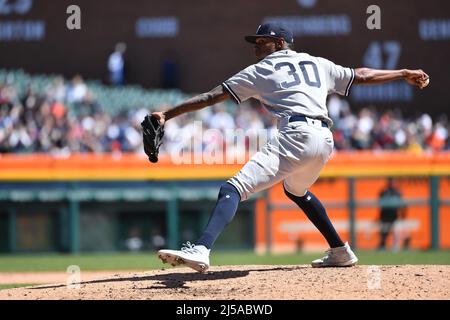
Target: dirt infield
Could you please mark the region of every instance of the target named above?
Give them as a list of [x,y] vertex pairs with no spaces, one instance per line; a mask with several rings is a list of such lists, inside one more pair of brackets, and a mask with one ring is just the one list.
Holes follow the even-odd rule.
[[[68,276],[68,274],[64,272],[22,272],[20,273],[6,272],[4,273],[0,273],[0,284],[41,284],[62,283],[66,283]],[[126,271],[93,271],[83,272],[81,275],[81,281],[87,281],[99,279],[110,278],[124,274],[133,272],[138,273],[145,272],[141,270],[132,271],[128,270]]]
[[[205,274],[199,274],[187,268],[174,268],[143,272],[105,273],[93,280],[95,273],[83,275],[79,288],[70,288],[59,278],[59,284],[41,285],[31,287],[0,290],[0,299],[142,299],[159,300],[226,299],[273,300],[284,299],[288,300],[317,299],[450,299],[450,266],[444,265],[360,266],[349,268],[339,268],[317,269],[305,265],[295,266],[268,266],[255,265],[251,266],[237,266],[213,267]],[[43,277],[37,272],[35,282],[42,282]],[[29,278],[25,281],[33,280]]]

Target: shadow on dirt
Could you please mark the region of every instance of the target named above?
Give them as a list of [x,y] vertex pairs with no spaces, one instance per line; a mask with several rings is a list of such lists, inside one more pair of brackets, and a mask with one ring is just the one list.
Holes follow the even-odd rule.
[[[301,266],[293,266],[291,267],[278,267],[266,269],[256,269],[242,270],[210,271],[204,274],[195,272],[189,273],[181,273],[177,272],[165,274],[159,274],[147,276],[138,276],[122,278],[113,278],[85,281],[80,282],[79,285],[85,285],[103,283],[119,282],[130,281],[134,282],[149,281],[155,281],[156,283],[146,288],[147,289],[159,289],[182,288],[188,288],[185,283],[197,281],[203,281],[220,280],[234,278],[245,277],[251,272],[283,271],[292,271],[301,268],[306,268]],[[58,285],[43,285],[30,288],[30,289],[35,290],[49,289],[66,287],[66,284],[62,284]],[[71,285],[76,285],[76,283],[72,283]]]

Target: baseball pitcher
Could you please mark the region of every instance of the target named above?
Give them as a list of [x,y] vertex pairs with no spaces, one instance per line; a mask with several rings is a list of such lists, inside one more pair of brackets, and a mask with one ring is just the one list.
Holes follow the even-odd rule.
[[174,266],[184,264],[199,272],[205,272],[210,266],[209,256],[211,248],[224,229],[232,220],[237,210],[239,202],[247,199],[250,195],[283,181],[285,194],[300,207],[325,238],[330,247],[325,256],[312,262],[312,267],[343,267],[355,265],[358,260],[348,243],[342,241],[328,217],[325,209],[317,197],[309,191],[333,151],[332,122],[328,115],[326,104],[327,95],[333,93],[347,96],[353,84],[378,84],[395,80],[403,80],[422,89],[429,83],[429,76],[421,70],[378,70],[366,68],[350,68],[337,65],[326,59],[293,51],[293,33],[280,25],[271,23],[260,25],[254,35],[246,36],[245,40],[253,44],[257,63],[249,66],[210,91],[196,96],[165,112],[155,112],[150,116],[162,126],[167,121],[183,113],[195,111],[231,98],[237,105],[250,98],[258,99],[278,121],[278,134],[250,159],[238,173],[223,184],[220,189],[217,202],[205,230],[195,244],[188,243],[179,250],[159,250],[158,255],[161,260]]

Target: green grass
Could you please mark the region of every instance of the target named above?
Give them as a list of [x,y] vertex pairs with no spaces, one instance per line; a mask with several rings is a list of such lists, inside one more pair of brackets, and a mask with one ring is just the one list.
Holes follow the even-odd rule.
[[34,284],[0,284],[0,290],[6,289],[17,288],[31,286],[36,285]]
[[[78,265],[82,271],[109,270],[144,270],[157,269],[168,265],[163,265],[157,258],[155,253],[150,252],[145,254],[112,253],[108,254],[83,254],[77,255],[47,254],[37,255],[33,254],[23,255],[0,255],[0,272],[24,272],[47,271],[65,271],[69,265]],[[285,265],[308,264],[314,259],[321,257],[322,253],[310,254],[264,255],[257,255],[252,252],[213,252],[211,255],[211,265],[244,265],[248,264],[271,265]],[[450,264],[450,251],[408,251],[395,253],[386,252],[361,251],[357,253],[361,265],[407,264]]]

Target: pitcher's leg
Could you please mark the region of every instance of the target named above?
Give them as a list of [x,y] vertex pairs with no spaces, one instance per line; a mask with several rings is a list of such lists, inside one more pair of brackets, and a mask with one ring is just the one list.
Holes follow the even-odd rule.
[[196,243],[198,245],[202,245],[209,249],[213,246],[214,243],[225,228],[232,220],[237,210],[240,200],[240,196],[236,188],[232,185],[228,183],[224,183],[219,192],[218,199],[215,207],[208,222],[207,226],[202,235]]
[[301,208],[309,219],[321,233],[324,236],[331,248],[340,247],[345,245],[337,233],[330,220],[327,214],[325,209],[322,204],[316,196],[309,191],[307,191],[305,195],[300,197],[294,195],[289,192],[284,188],[285,194]]
[[203,245],[210,250],[216,240],[233,218],[237,210],[239,202],[247,199],[250,194],[260,191],[282,180],[285,176],[284,171],[279,171],[280,161],[277,154],[271,153],[268,149],[264,148],[260,152],[256,153],[248,163],[232,178],[227,181],[220,189],[218,200],[205,230],[197,242],[197,245]]
[[293,164],[279,155],[273,141],[264,146],[261,150],[254,155],[235,176],[227,181],[220,189],[218,200],[205,230],[200,238],[197,242],[197,245],[202,245],[209,249],[211,248],[216,240],[233,218],[236,212],[239,202],[245,200],[253,193],[263,190],[284,179],[287,173],[292,171]]
[[266,189],[283,180],[295,167],[295,163],[291,162],[288,158],[282,156],[277,152],[277,147],[270,143],[264,146],[259,152],[255,153],[252,157],[236,175],[228,180],[227,182],[235,186],[239,192],[241,197],[241,201],[247,200],[250,195]]
[[325,257],[312,261],[312,267],[346,267],[353,266],[359,261],[347,242],[343,243],[332,224],[326,213],[325,209],[319,200],[312,193],[308,191],[302,196],[294,195],[284,188],[286,195],[298,205],[305,213],[310,220],[312,222],[325,238],[330,246]]
[[344,245],[328,217],[325,209],[317,197],[308,190],[318,178],[321,171],[325,163],[319,159],[307,161],[307,163],[293,174],[286,178],[284,182],[284,188],[285,194],[301,208],[309,219],[312,222],[325,238],[329,244],[331,248],[343,246]]

